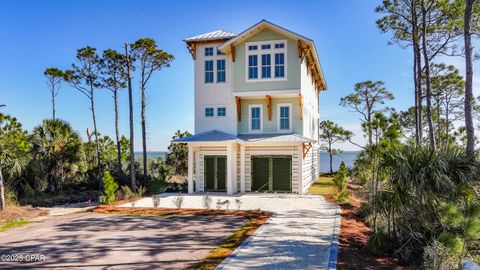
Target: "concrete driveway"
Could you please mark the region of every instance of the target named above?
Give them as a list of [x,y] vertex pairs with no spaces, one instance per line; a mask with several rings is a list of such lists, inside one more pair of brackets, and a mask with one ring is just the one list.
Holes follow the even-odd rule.
[[[164,217],[142,216],[110,215],[91,213],[83,213],[52,217],[38,222],[4,232],[0,234],[0,269],[21,269],[25,268],[44,269],[182,269],[189,265],[202,259],[214,248],[218,246],[227,237],[246,222],[243,217],[209,216],[176,216]],[[41,260],[33,263],[5,262],[5,260],[14,258],[1,255],[16,255],[17,260],[22,256],[23,260],[35,258]]]
[[[340,222],[340,210],[338,206],[326,202],[322,196],[308,195],[251,193],[243,195],[226,196],[222,194],[209,194],[213,201],[212,208],[216,208],[216,203],[219,199],[222,203],[228,199],[230,210],[237,207],[235,200],[237,199],[241,202],[240,209],[260,209],[270,211],[275,214],[259,230],[219,265],[216,269],[335,269],[336,263],[336,256],[338,249],[338,237]],[[184,195],[184,208],[203,208],[202,200],[203,195]],[[164,194],[160,200],[160,206],[168,208],[175,207],[172,200],[178,195],[172,194]],[[153,203],[151,198],[146,198],[136,202],[135,207],[152,207]]]

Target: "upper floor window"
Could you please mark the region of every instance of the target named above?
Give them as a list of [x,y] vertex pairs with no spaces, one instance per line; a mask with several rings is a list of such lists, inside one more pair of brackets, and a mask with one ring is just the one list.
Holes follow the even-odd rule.
[[226,108],[224,107],[218,107],[217,110],[217,116],[221,117],[226,116]]
[[250,105],[249,108],[249,128],[250,132],[260,132],[262,129],[262,121],[263,123],[262,116],[263,112],[262,111],[262,106],[260,105]]
[[226,75],[225,62],[226,60],[224,59],[220,59],[222,60],[217,60],[217,82],[225,82],[226,80]]
[[223,52],[217,49],[217,55],[225,55]]
[[208,117],[213,117],[214,115],[214,109],[210,107],[211,108],[205,108],[205,116]]
[[206,61],[205,62],[205,83],[213,83],[214,81],[213,61],[214,60],[208,60]]
[[278,107],[278,126],[280,131],[290,131],[291,129],[291,104],[279,104]]
[[258,56],[256,55],[249,55],[248,60],[248,78],[250,79],[254,79],[258,78]]
[[213,56],[214,49],[212,48],[214,47],[206,47],[205,50],[205,56]]
[[[247,81],[268,80],[282,80],[286,78],[286,56],[287,52],[286,47],[286,41],[264,41],[260,42],[246,43],[247,50],[246,51],[246,60],[248,63],[246,73],[247,71]],[[261,68],[259,73],[259,64]]]

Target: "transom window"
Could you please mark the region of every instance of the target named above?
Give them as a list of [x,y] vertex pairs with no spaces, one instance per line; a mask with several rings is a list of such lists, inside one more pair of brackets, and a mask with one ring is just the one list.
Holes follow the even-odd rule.
[[[282,80],[286,78],[286,41],[263,41],[261,42],[247,43],[246,58],[247,64],[247,81],[270,80]],[[259,64],[261,69],[259,70]]]
[[209,108],[205,108],[205,116],[208,117],[213,117],[214,115],[214,109],[210,107]]
[[291,104],[278,104],[278,127],[280,131],[290,131],[291,129]]
[[205,50],[205,56],[213,56],[214,49],[212,48],[214,47],[206,47]]
[[262,128],[262,117],[263,112],[262,107],[261,105],[250,105],[249,108],[249,119],[250,117],[249,124],[249,128],[250,132],[261,132]]
[[226,116],[226,108],[224,107],[218,107],[217,110],[217,116],[222,117]]

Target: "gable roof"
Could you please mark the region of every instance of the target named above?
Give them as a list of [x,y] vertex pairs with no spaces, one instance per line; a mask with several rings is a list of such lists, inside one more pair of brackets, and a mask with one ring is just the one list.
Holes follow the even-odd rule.
[[222,40],[229,39],[238,35],[238,34],[233,32],[222,30],[218,30],[214,31],[187,38],[183,40],[188,43],[195,42],[209,41],[218,40]]
[[327,85],[324,76],[314,41],[304,36],[279,26],[266,20],[262,20],[234,37],[230,39],[217,48],[227,54],[231,53],[235,46],[262,31],[268,29],[275,31],[297,41],[299,57],[306,60],[307,65],[307,73],[312,74],[313,79],[313,83],[318,91],[325,90],[327,89]]

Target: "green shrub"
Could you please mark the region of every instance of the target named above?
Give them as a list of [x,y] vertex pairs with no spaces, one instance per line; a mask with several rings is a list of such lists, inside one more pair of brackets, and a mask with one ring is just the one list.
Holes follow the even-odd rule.
[[334,200],[339,201],[337,202],[345,203],[349,201],[348,198],[349,200],[349,193],[347,192],[340,192],[342,193],[338,193],[334,195],[333,196]]
[[447,247],[438,241],[433,241],[432,243],[424,248],[423,261],[423,265],[424,269],[431,270],[446,270],[459,269],[459,264],[460,258],[459,254],[456,254]]
[[389,241],[387,234],[384,233],[383,230],[378,230],[376,233],[372,234],[366,246],[366,247],[372,254],[376,255],[380,255],[384,254],[387,250]]
[[115,197],[115,193],[118,188],[118,185],[113,177],[110,173],[109,171],[105,171],[103,175],[103,180],[102,178],[103,183],[105,198],[105,202],[110,205],[114,203],[116,198]]
[[36,194],[35,190],[31,187],[29,183],[24,183],[26,184],[21,184],[21,189],[22,187],[24,197],[27,198],[34,198]]
[[341,193],[345,191],[347,187],[347,170],[344,162],[342,161],[340,165],[339,170],[335,173],[334,180],[335,187],[336,187],[339,193]]

